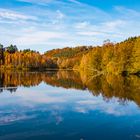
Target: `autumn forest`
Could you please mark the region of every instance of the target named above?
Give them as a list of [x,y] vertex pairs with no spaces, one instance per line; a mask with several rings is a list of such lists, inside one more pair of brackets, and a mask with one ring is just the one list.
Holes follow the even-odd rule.
[[74,48],[66,47],[62,49],[55,49],[48,51],[43,54],[40,54],[39,52],[28,49],[22,50],[23,51],[19,50],[18,49],[16,45],[11,45],[7,47],[0,45],[0,68],[3,70],[7,69],[34,70],[56,69],[72,69],[77,70],[84,74],[88,76],[96,74],[110,73],[117,74],[126,74],[124,75],[133,74],[138,74],[139,76],[140,70],[140,37],[131,37],[126,40],[119,43],[113,43],[109,40],[104,41],[103,45],[101,46],[79,46]]

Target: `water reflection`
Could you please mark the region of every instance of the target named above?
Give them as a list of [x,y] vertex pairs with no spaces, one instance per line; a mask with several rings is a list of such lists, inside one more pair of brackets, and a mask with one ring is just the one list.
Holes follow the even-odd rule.
[[[59,139],[64,140],[81,140],[79,139],[90,140],[92,139],[97,140],[108,139],[119,140],[123,139],[130,140],[138,139],[140,135],[140,109],[139,111],[140,100],[139,96],[140,92],[139,83],[140,83],[140,79],[135,76],[125,77],[110,75],[96,77],[92,78],[81,73],[70,71],[25,72],[15,72],[7,71],[0,73],[0,85],[1,89],[0,100],[0,140],[33,140],[31,139],[40,140],[44,140],[48,139],[55,140]],[[8,93],[12,92],[12,94]]]
[[127,103],[127,101],[133,101],[138,105],[140,105],[140,78],[136,76],[122,77],[121,75],[115,76],[117,75],[104,75],[92,78],[87,76],[82,73],[80,73],[72,71],[57,71],[37,72],[29,72],[23,71],[17,72],[8,71],[4,72],[0,72],[0,92],[3,92],[3,90],[9,90],[11,93],[16,91],[19,86],[30,87],[39,85],[42,82],[47,83],[45,84],[58,87],[62,87],[67,89],[88,90],[95,96],[99,96],[101,93],[104,98],[104,100],[108,101],[108,100],[113,98],[114,97],[118,98],[118,101],[123,104]]

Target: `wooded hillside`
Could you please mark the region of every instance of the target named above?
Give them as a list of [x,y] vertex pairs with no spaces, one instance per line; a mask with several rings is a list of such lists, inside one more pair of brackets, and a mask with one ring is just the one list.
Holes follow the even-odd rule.
[[11,45],[7,47],[0,45],[0,68],[3,69],[14,69],[12,68],[19,69],[48,69],[46,68],[53,69],[76,69],[84,72],[88,74],[90,74],[93,72],[98,72],[113,73],[117,74],[121,73],[126,74],[135,73],[140,73],[140,37],[131,37],[124,41],[119,43],[113,43],[108,40],[104,42],[105,43],[101,46],[81,46],[73,48],[65,47],[67,48],[60,49],[56,49],[48,51],[43,54],[40,54],[39,52],[28,49],[21,51],[19,51],[17,47],[15,45]]

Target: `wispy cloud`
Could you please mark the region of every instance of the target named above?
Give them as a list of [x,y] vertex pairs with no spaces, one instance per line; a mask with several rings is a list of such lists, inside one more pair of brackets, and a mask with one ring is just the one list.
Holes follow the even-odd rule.
[[30,3],[34,4],[45,5],[53,1],[56,1],[54,0],[16,0],[18,1]]
[[133,111],[135,110],[133,109],[137,106],[136,105],[132,103],[134,102],[128,102],[130,103],[126,105],[128,106],[124,106],[119,103],[117,98],[114,98],[110,99],[110,101],[106,103],[107,102],[102,99],[104,98],[100,96],[98,97],[94,97],[93,96],[94,100],[86,99],[87,100],[83,100],[76,102],[80,105],[75,108],[77,112],[84,113],[88,113],[88,112],[97,110],[103,113],[115,116],[119,116],[132,115],[134,114],[134,112],[137,114],[138,112]]
[[20,44],[22,41],[22,45],[26,45],[24,46],[30,45],[34,45],[38,44],[39,45],[44,44],[48,43],[46,42],[52,39],[58,39],[63,37],[64,36],[66,35],[63,33],[56,32],[42,31],[32,31],[28,30],[30,31],[25,32],[20,36],[15,39],[15,43]]
[[89,28],[87,27],[91,24],[87,21],[83,21],[83,22],[76,23],[75,28],[80,29]]
[[111,31],[109,30],[113,31],[118,28],[126,25],[126,22],[123,20],[119,20],[121,19],[117,20],[111,21],[103,23],[102,22],[102,26],[104,26],[107,30]]
[[0,19],[4,19],[13,20],[36,20],[36,17],[22,14],[21,13],[6,9],[4,9],[0,8]]
[[[12,9],[8,8],[6,9],[5,7],[0,9],[0,25],[1,34],[0,38],[1,42],[7,45],[9,42],[14,43],[18,45],[20,49],[23,48],[29,48],[36,49],[40,51],[45,51],[52,48],[69,46],[84,45],[98,45],[102,44],[103,40],[110,38],[113,41],[120,41],[130,36],[138,35],[140,31],[139,19],[140,15],[139,11],[121,6],[114,6],[111,12],[106,11],[100,8],[81,2],[77,0],[59,0],[61,1],[53,0],[16,0],[20,3],[22,1],[30,3],[24,6],[12,8]],[[30,29],[33,28],[33,30]]]
[[68,1],[76,4],[80,4],[82,3],[77,0],[70,0]]
[[123,15],[123,18],[133,18],[140,17],[140,12],[133,9],[128,8],[121,6],[116,6],[114,7],[116,11],[117,11]]

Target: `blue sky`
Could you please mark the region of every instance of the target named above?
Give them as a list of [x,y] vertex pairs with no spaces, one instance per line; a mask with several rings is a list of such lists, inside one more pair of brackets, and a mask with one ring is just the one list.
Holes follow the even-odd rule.
[[12,43],[17,45],[19,49],[23,49],[28,48],[37,50],[41,52],[52,49],[57,48],[62,48],[68,46],[72,47],[76,46],[85,45],[100,45],[106,39],[116,42],[123,40],[131,36],[136,36],[140,35],[140,0],[0,0],[0,42],[6,46]]

